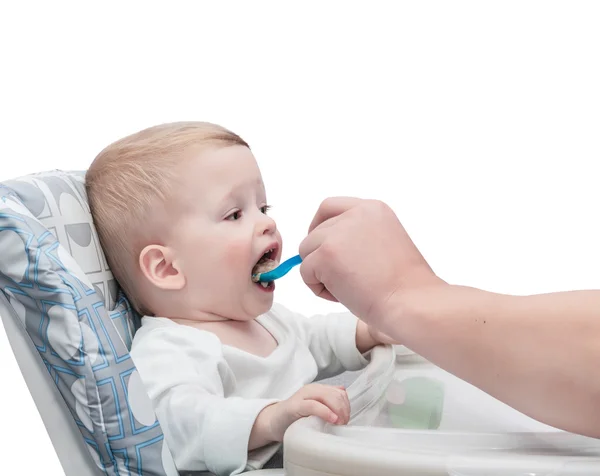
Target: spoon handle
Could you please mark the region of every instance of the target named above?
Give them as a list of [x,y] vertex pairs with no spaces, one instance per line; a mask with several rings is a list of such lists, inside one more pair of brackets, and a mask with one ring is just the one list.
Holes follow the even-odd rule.
[[273,281],[282,277],[288,273],[291,269],[302,262],[301,256],[297,255],[280,264],[278,267],[268,272],[259,274],[257,279],[261,282],[268,282]]

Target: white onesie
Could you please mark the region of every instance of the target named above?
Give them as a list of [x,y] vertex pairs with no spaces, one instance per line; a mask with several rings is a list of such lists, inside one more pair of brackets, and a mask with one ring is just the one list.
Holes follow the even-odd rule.
[[359,370],[367,364],[366,358],[357,351],[355,339],[357,320],[351,313],[337,313],[309,318],[292,312],[276,303],[270,311],[255,319],[273,335],[279,346],[267,357],[260,357],[222,343],[214,333],[178,324],[166,318],[145,317],[133,340],[131,355],[153,404],[176,465],[180,471],[209,471],[219,475],[239,474],[244,471],[261,468],[278,449],[279,444],[273,444],[248,453],[248,442],[255,419],[264,407],[274,402],[287,399],[303,386],[316,380],[333,376],[347,370]]

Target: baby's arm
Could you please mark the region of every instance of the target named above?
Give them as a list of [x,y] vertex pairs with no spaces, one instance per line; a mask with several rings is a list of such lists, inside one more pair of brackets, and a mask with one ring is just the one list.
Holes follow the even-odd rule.
[[[276,402],[276,400],[231,397],[225,398],[225,389],[234,384],[233,376],[223,358],[219,341],[208,333],[200,333],[190,329],[168,328],[154,329],[145,333],[135,341],[131,354],[153,404],[178,470],[199,471],[210,471],[218,475],[240,472],[245,469],[249,451],[273,441],[268,433],[254,430],[255,421],[264,408]],[[138,333],[144,333],[143,327]]]

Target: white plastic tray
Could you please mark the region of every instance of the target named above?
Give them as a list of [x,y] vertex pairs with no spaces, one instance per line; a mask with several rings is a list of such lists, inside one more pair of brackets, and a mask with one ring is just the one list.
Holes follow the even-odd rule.
[[346,475],[350,476],[427,475],[478,476],[535,476],[600,475],[600,441],[563,432],[533,420],[403,348],[379,347],[373,350],[369,366],[348,389],[352,407],[351,423],[344,427],[329,425],[316,418],[303,419],[290,427],[283,442],[286,476]]

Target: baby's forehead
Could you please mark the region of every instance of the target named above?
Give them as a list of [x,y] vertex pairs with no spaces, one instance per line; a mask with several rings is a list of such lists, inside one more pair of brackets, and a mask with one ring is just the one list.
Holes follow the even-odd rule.
[[239,146],[230,146],[226,147],[216,147],[197,149],[191,149],[187,154],[186,160],[182,162],[180,170],[181,179],[189,183],[200,183],[205,187],[217,186],[221,188],[226,187],[232,189],[264,189],[264,183],[260,169],[252,153],[248,148]]
[[240,202],[246,200],[266,201],[266,190],[262,176],[254,159],[230,157],[210,157],[198,155],[186,166],[182,166],[178,171],[178,176],[172,188],[173,203],[179,209],[198,208],[207,206],[211,208]]
[[187,188],[188,195],[196,196],[198,200],[205,199],[209,202],[219,202],[231,199],[237,200],[246,197],[250,198],[255,196],[261,198],[267,193],[262,178],[258,177],[244,177],[243,175],[235,174],[221,176],[214,180],[210,180],[202,181],[201,185],[189,176],[186,179],[189,185]]

